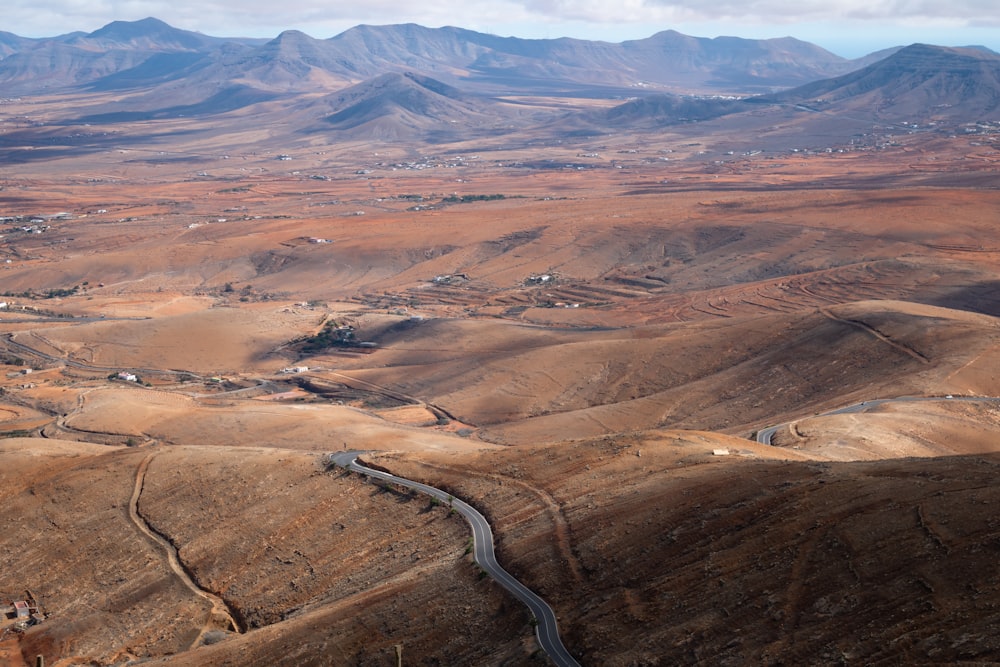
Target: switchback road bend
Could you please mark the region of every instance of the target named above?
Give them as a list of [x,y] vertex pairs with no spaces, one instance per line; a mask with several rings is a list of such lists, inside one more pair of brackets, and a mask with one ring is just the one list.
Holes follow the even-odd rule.
[[474,542],[474,561],[502,586],[527,606],[537,621],[536,634],[541,647],[558,667],[579,667],[579,664],[564,646],[559,635],[556,617],[551,607],[537,595],[500,566],[495,555],[492,531],[485,517],[470,505],[437,488],[366,467],[357,463],[356,458],[364,452],[355,451],[333,453],[330,460],[340,467],[419,491],[441,501],[448,503],[464,517],[472,527]]
[[[895,398],[877,399],[866,401],[812,416],[819,417],[864,412],[871,408],[887,403],[941,401],[948,400],[952,401],[1000,403],[1000,397],[957,396],[948,395],[943,397],[925,396],[907,396]],[[760,429],[757,433],[756,441],[763,444],[771,445],[774,434],[783,427],[788,426],[790,422]]]

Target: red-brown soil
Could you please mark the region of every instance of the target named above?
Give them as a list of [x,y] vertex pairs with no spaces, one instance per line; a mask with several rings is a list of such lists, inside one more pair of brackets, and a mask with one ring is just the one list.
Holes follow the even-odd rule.
[[[0,444],[0,596],[37,595],[47,615],[42,624],[0,636],[0,652],[55,664],[116,664],[144,658],[179,665],[394,664],[399,644],[406,664],[541,664],[527,613],[468,560],[466,525],[425,499],[324,470],[324,453],[354,447],[384,468],[442,486],[479,507],[495,524],[501,562],[554,604],[570,650],[586,665],[865,663],[987,663],[997,656],[996,494],[998,407],[945,396],[998,396],[1000,247],[995,242],[997,146],[994,136],[900,135],[876,148],[744,155],[745,127],[699,136],[690,128],[558,142],[541,136],[424,146],[285,136],[246,117],[184,136],[185,119],[122,125],[119,146],[103,152],[43,151],[0,169],[0,216],[52,215],[36,233],[10,224],[1,237],[0,428]],[[165,549],[129,517],[142,462],[148,462],[135,511],[171,544],[196,585],[220,597],[248,632],[237,633],[170,568]],[[57,122],[71,100],[43,99],[6,108],[41,122]],[[886,404],[846,415],[817,415],[858,402],[909,395],[939,397],[931,402]],[[329,326],[352,335],[335,347],[309,348]],[[777,423],[774,447],[752,442],[753,432]]]
[[932,663],[951,664],[966,661],[991,663],[1000,647],[992,629],[999,620],[994,601],[999,593],[993,569],[1000,526],[986,508],[998,502],[994,482],[1000,458],[991,456],[887,460],[854,464],[779,459],[748,444],[718,458],[710,453],[726,442],[688,432],[664,432],[548,446],[509,449],[476,456],[377,458],[379,464],[479,500],[500,530],[502,556],[512,570],[553,601],[562,620],[568,644],[576,648],[583,664],[629,665],[640,664]]
[[[467,531],[461,519],[417,496],[402,494],[343,475],[324,473],[318,456],[274,449],[116,448],[37,440],[6,440],[1,454],[5,472],[26,479],[22,485],[4,484],[3,503],[20,511],[4,513],[3,535],[20,535],[19,549],[5,570],[4,581],[29,589],[42,600],[48,619],[22,635],[23,654],[73,657],[97,664],[180,653],[176,664],[229,664],[238,654],[241,664],[327,664],[338,662],[382,664],[400,643],[411,661],[455,664],[475,662],[487,644],[492,656],[523,662],[534,649],[527,616],[489,580],[481,581],[465,552]],[[138,508],[152,527],[180,546],[179,557],[198,585],[223,597],[249,633],[237,636],[212,618],[210,605],[194,595],[168,570],[164,554],[127,519],[131,481],[141,461],[152,452]],[[220,645],[187,652],[200,644],[222,641]],[[46,463],[44,476],[33,463],[40,458]],[[437,630],[427,633],[429,618]]]

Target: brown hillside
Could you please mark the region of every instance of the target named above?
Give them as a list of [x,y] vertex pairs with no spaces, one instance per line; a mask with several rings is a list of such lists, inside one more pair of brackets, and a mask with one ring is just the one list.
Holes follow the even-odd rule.
[[[401,643],[409,660],[470,663],[489,645],[490,654],[523,663],[534,648],[526,616],[487,581],[480,581],[464,554],[465,523],[423,500],[346,477],[321,473],[317,457],[276,450],[155,449],[123,450],[35,440],[7,440],[2,452],[4,475],[16,473],[23,486],[3,485],[3,504],[20,508],[3,521],[3,551],[19,554],[4,567],[4,595],[16,596],[26,588],[41,601],[48,619],[25,632],[21,642],[24,655],[69,656],[100,664],[178,654],[172,664],[231,664],[284,665],[346,661],[359,664],[383,664]],[[157,531],[183,546],[179,555],[199,585],[219,594],[251,633],[237,636],[169,570],[164,553],[130,522],[128,508],[137,469],[143,461],[149,462],[137,509]],[[433,609],[438,632],[427,633],[427,608]]]
[[934,392],[993,395],[1000,391],[993,379],[997,330],[994,318],[965,312],[893,302],[866,302],[792,314],[723,319],[714,322],[610,331],[564,331],[498,324],[429,321],[408,328],[405,341],[388,339],[380,356],[385,367],[349,373],[446,407],[460,420],[484,427],[484,438],[512,444],[549,441],[561,437],[583,437],[658,426],[748,431],[786,415],[793,416],[836,407],[867,398]]
[[[664,432],[487,453],[479,456],[379,458],[381,464],[450,489],[482,505],[503,532],[502,552],[513,570],[554,600],[569,642],[585,664],[737,664],[777,662],[933,662],[990,661],[999,648],[991,628],[998,621],[993,602],[1000,593],[991,571],[998,526],[982,508],[994,502],[995,456],[850,463],[777,461],[748,443],[742,446],[711,436]],[[728,444],[731,456],[713,457],[711,451]]]

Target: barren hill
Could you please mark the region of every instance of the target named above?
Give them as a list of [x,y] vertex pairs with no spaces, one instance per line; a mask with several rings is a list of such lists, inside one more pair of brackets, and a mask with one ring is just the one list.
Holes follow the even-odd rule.
[[[46,57],[60,53],[59,93],[5,98],[0,117],[0,432],[0,604],[28,600],[37,617],[0,617],[0,662],[109,665],[143,661],[182,665],[413,664],[545,664],[529,613],[473,563],[469,529],[448,506],[458,497],[479,509],[494,527],[500,562],[553,605],[567,649],[584,665],[984,663],[997,655],[995,487],[1000,423],[1000,247],[995,240],[1000,121],[934,118],[943,99],[965,100],[968,113],[984,113],[995,57],[980,50],[906,48],[851,78],[828,81],[829,114],[806,101],[773,97],[753,103],[710,94],[641,99],[620,109],[621,97],[657,90],[642,68],[697,85],[765,87],[825,70],[826,54],[796,41],[700,40],[670,33],[623,45],[562,40],[518,40],[415,26],[361,27],[328,41],[289,31],[274,40],[195,43],[152,20],[39,43],[37,57],[0,60],[44,83]],[[371,464],[445,489],[437,500],[329,466],[352,448]],[[889,91],[911,116],[882,123],[863,110]],[[112,45],[89,61],[70,43],[83,38]],[[715,103],[749,110],[712,117]]]
[[[641,80],[667,83],[688,88],[701,78],[711,89],[751,92],[795,85],[806,80],[813,80],[826,77],[839,70],[846,71],[853,67],[849,60],[839,58],[815,45],[792,38],[750,40],[733,37],[700,38],[684,35],[671,29],[656,34],[647,39],[625,42],[622,46],[630,55],[641,63],[636,69]],[[659,62],[665,62],[674,66],[673,81],[666,81],[664,73],[657,71]]]
[[356,75],[352,68],[344,66],[342,56],[326,48],[326,44],[298,31],[286,31],[254,50],[230,55],[220,62],[221,68],[214,65],[208,65],[201,77],[209,80],[223,76],[266,89],[285,91],[290,90],[299,91],[320,90],[341,87],[354,80]]
[[34,40],[27,38],[21,37],[10,32],[0,31],[0,57],[6,57],[13,53],[24,50],[32,44]]
[[[451,490],[457,495],[488,498],[491,516],[507,535],[502,549],[513,570],[551,597],[565,615],[570,645],[579,646],[582,664],[743,664],[790,660],[796,662],[989,662],[1000,648],[991,627],[999,620],[992,601],[1000,594],[991,570],[998,527],[983,506],[996,501],[997,455],[852,463],[777,461],[751,447],[689,432],[664,432],[495,451],[476,456],[378,457],[379,464]],[[728,446],[728,456],[713,456],[711,451]],[[941,441],[931,429],[924,437]]]
[[104,49],[121,48],[141,50],[174,51],[188,50],[193,51],[203,51],[217,44],[221,40],[194,32],[177,29],[155,18],[149,17],[138,21],[114,21],[91,33],[71,39],[68,43],[85,46],[91,49]]
[[[411,661],[475,662],[489,644],[491,655],[522,662],[528,658],[523,642],[531,633],[525,613],[509,603],[490,582],[480,580],[463,555],[465,537],[462,523],[446,511],[353,478],[323,474],[318,458],[279,450],[120,450],[56,442],[5,440],[0,454],[6,474],[18,473],[23,485],[5,484],[0,494],[6,506],[19,506],[18,514],[6,513],[3,520],[4,549],[15,546],[20,556],[5,565],[2,583],[5,597],[32,591],[52,621],[31,628],[22,639],[24,655],[71,656],[102,664],[170,656],[172,664],[224,664],[238,658],[242,665],[289,665],[309,661],[386,661],[399,643]],[[168,566],[166,550],[141,532],[139,522],[183,545],[181,556],[198,587],[221,594],[241,627],[238,634]],[[425,633],[427,615],[419,609],[433,610],[439,632]],[[269,562],[266,572],[248,563]],[[255,535],[243,531],[250,523],[258,527]]]
[[326,128],[342,132],[355,139],[367,137],[382,140],[423,137],[434,131],[438,141],[442,140],[442,134],[456,135],[454,124],[461,124],[461,135],[467,137],[473,133],[468,126],[483,124],[488,116],[492,118],[491,125],[501,122],[497,111],[484,101],[472,101],[457,89],[430,78],[411,73],[401,74],[392,73],[383,75],[331,95],[323,103],[333,108],[333,113],[323,119]]
[[[386,341],[382,367],[359,370],[356,376],[446,406],[460,421],[484,427],[481,437],[507,444],[543,442],[564,437],[590,437],[638,428],[671,427],[746,433],[784,415],[795,416],[834,408],[865,398],[941,392],[997,395],[1000,387],[974,370],[990,368],[996,361],[991,348],[998,342],[992,318],[954,311],[885,302],[869,302],[794,314],[740,318],[721,323],[655,327],[605,332],[536,332],[509,326],[468,326],[460,323],[432,322],[412,329],[403,341]],[[450,355],[449,347],[465,337],[479,342],[458,345]],[[965,376],[953,376],[960,367]]]
[[963,120],[990,119],[1000,106],[1000,56],[992,52],[975,49],[961,49],[915,44],[895,53],[883,60],[855,72],[829,80],[819,81],[759,100],[806,105],[814,111],[862,114],[877,122],[899,122],[915,115],[940,120],[962,119]]
[[123,73],[133,70],[128,76],[135,80],[142,79],[147,86],[156,81],[152,75],[157,71],[146,62],[153,57],[162,62],[169,61],[168,55],[188,54],[187,62],[194,59],[192,54],[203,54],[219,46],[223,41],[195,33],[176,29],[156,19],[148,18],[136,22],[117,21],[89,34],[79,34],[58,38],[33,40],[28,43],[7,41],[8,47],[20,46],[0,62],[0,78],[10,89],[20,91],[49,89],[84,84],[93,84],[106,77],[117,77],[120,82]]
[[826,136],[837,137],[833,142],[840,144],[878,130],[909,131],[933,129],[940,124],[945,131],[953,131],[957,125],[992,119],[1000,104],[1000,56],[987,50],[949,48],[915,44],[890,53],[884,58],[855,71],[830,79],[822,79],[777,93],[744,98],[655,94],[630,101],[612,109],[590,115],[591,124],[622,123],[632,127],[659,127],[719,119],[707,132],[717,131],[726,125],[749,132],[764,133],[777,122],[796,128],[785,135],[807,138]]

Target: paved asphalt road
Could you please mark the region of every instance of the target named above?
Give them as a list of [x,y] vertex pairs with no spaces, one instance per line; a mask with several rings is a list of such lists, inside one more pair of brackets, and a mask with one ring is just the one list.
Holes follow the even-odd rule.
[[526,605],[537,620],[536,633],[540,645],[558,667],[579,667],[579,664],[564,646],[559,636],[556,617],[551,607],[543,600],[500,566],[495,556],[492,532],[486,518],[471,506],[439,489],[420,483],[360,465],[356,461],[360,451],[335,452],[330,459],[339,466],[376,478],[420,491],[450,505],[467,519],[473,530],[475,562],[501,585]]
[[[866,411],[870,408],[888,403],[901,402],[911,402],[940,401],[945,400],[971,402],[987,402],[1000,403],[1000,398],[992,397],[956,396],[943,397],[904,397],[870,400],[813,416],[827,416],[841,414],[856,413]],[[763,444],[771,445],[774,433],[789,424],[785,423],[765,428],[758,431],[756,441]]]

